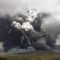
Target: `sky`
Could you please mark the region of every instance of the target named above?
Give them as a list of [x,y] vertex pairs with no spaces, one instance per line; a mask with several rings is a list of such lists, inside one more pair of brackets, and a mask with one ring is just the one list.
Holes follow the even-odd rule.
[[26,13],[26,9],[29,8],[36,8],[41,10],[39,11],[48,11],[54,13],[60,13],[60,0],[0,0],[0,14],[3,14],[8,13],[12,15],[16,14],[14,13],[20,13],[18,12],[23,13],[21,12]]

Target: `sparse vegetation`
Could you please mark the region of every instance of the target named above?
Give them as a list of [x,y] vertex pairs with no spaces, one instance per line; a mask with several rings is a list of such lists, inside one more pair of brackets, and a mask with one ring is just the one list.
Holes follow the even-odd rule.
[[43,51],[39,52],[31,53],[21,54],[17,54],[5,55],[1,56],[1,60],[60,60],[60,54],[58,54],[51,52],[47,51],[49,52]]

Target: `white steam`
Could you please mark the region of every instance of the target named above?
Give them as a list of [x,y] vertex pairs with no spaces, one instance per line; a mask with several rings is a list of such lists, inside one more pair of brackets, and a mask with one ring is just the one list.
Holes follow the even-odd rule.
[[24,22],[22,25],[22,29],[26,30],[24,31],[34,30],[33,26],[28,22]]
[[21,29],[21,24],[19,22],[13,21],[12,23],[12,27],[13,26],[17,29]]
[[51,37],[53,37],[53,39],[56,39],[56,45],[60,45],[60,15],[53,15],[43,20],[41,27],[42,30],[48,34],[50,34]]

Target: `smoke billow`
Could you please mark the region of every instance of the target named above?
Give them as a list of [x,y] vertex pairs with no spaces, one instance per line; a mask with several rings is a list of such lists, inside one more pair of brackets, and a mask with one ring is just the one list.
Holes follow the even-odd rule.
[[[56,49],[53,47],[55,47],[55,43],[58,45],[57,43],[59,42],[59,38],[58,36],[60,33],[60,22],[59,24],[60,20],[60,15],[57,14],[60,14],[60,7],[59,9],[60,4],[58,4],[59,2],[59,0],[58,1],[56,0],[45,0],[47,1],[41,0],[14,0],[10,1],[12,0],[7,0],[3,1],[3,0],[2,1],[0,0],[0,38],[1,42],[3,42],[1,45],[1,47],[2,51],[4,47],[4,51],[9,52],[11,52],[15,50],[16,53],[16,50],[20,52],[23,50],[23,52],[28,51],[28,52],[38,50],[50,50],[48,49],[52,50]],[[4,35],[4,39],[3,37]],[[57,42],[56,40],[57,38]]]

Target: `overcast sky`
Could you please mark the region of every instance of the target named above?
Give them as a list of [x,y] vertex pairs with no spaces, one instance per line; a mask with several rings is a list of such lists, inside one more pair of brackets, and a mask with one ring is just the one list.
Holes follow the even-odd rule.
[[13,14],[17,12],[21,12],[25,13],[27,8],[30,7],[31,8],[32,7],[42,10],[40,11],[44,11],[55,12],[60,13],[60,0],[0,0],[0,14],[3,13],[3,14],[6,13]]

